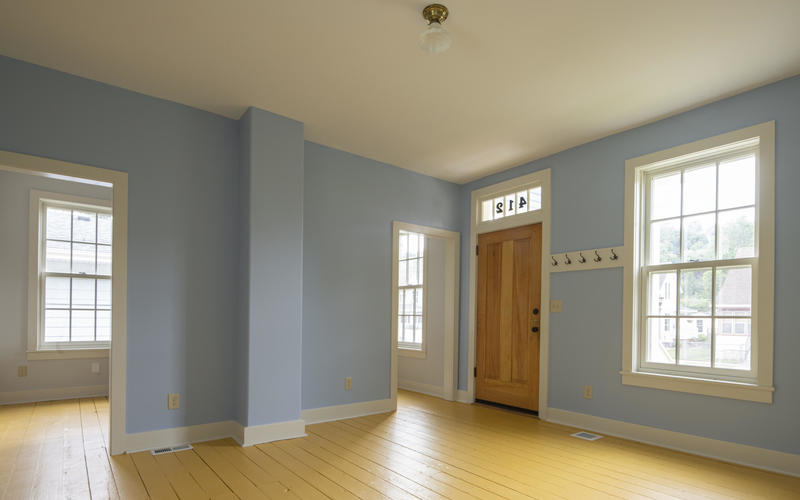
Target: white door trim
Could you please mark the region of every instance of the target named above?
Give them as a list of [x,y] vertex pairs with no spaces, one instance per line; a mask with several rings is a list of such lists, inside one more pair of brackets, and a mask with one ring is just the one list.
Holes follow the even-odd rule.
[[110,454],[119,454],[126,451],[126,312],[128,189],[128,173],[16,153],[0,151],[0,169],[15,172],[107,186],[113,188],[113,203],[112,282],[112,339],[109,376],[110,420]]
[[394,408],[397,408],[398,368],[397,325],[398,303],[398,236],[400,230],[404,230],[424,234],[429,237],[445,240],[445,291],[444,306],[445,316],[444,339],[443,384],[442,395],[445,400],[452,401],[456,400],[458,377],[458,327],[459,305],[459,264],[460,233],[442,229],[395,221],[392,225],[392,291],[391,356],[391,400]]
[[[542,223],[541,304],[539,398],[539,417],[546,420],[548,396],[550,275],[548,261],[550,256],[551,220],[551,169],[545,169],[472,191],[470,211],[469,312],[469,326],[468,383],[468,396],[470,403],[475,401],[476,332],[477,262],[475,251],[478,235],[485,233],[538,223]],[[522,186],[528,186],[532,184],[540,184],[542,188],[542,204],[540,210],[515,215],[492,221],[481,221],[479,206],[481,200],[493,195],[500,195]]]

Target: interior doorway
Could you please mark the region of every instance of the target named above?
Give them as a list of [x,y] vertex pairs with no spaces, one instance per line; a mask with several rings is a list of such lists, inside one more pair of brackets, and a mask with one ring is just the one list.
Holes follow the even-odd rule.
[[[84,429],[84,436],[97,434],[97,442],[111,454],[126,452],[125,414],[127,231],[127,173],[15,153],[0,151],[0,172],[9,177],[1,184],[9,190],[3,200],[16,203],[9,220],[24,228],[22,268],[27,274],[27,280],[15,280],[18,286],[8,297],[24,298],[16,312],[26,311],[15,334],[23,335],[15,342],[26,348],[15,358],[17,377],[11,391],[0,391],[0,402],[21,403],[63,400],[57,406],[66,410],[65,418],[92,414],[97,425],[90,430]],[[3,241],[14,241],[7,237],[17,226],[4,228]],[[4,250],[4,258],[13,256]]]
[[542,224],[538,223],[479,235],[477,261],[477,328],[476,399],[533,411],[539,410],[539,371],[541,316],[541,284]]
[[392,292],[392,340],[391,395],[396,406],[398,387],[443,398],[451,401],[456,399],[458,338],[459,254],[459,233],[441,229],[399,222],[393,222]]

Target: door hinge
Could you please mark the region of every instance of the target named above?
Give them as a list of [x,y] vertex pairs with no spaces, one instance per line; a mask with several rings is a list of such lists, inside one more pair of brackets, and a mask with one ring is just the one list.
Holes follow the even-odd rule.
[[477,375],[477,366],[475,366],[474,369],[474,376],[476,379]]
[[480,254],[479,253],[479,247],[480,246],[476,245],[475,250],[476,255]]

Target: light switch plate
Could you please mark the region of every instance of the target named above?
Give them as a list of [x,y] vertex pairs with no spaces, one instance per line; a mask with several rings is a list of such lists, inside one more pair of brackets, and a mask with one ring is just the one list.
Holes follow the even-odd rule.
[[587,385],[585,386],[584,387],[584,398],[589,399],[593,399],[593,388],[591,385]]
[[27,366],[25,365],[21,365],[19,366],[18,367],[18,377],[26,377],[27,375]]
[[98,362],[92,362],[91,365],[91,373],[94,374],[99,374],[100,372],[100,363]]
[[346,377],[345,380],[345,390],[348,391],[352,389],[352,377]]
[[168,409],[171,410],[175,410],[180,408],[180,397],[178,393],[172,393],[168,395]]
[[562,311],[562,301],[560,300],[551,300],[550,303],[550,312],[556,313]]

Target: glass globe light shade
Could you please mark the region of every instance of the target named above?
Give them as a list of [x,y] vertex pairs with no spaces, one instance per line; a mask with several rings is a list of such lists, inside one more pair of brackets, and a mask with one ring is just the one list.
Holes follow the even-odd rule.
[[434,21],[430,23],[426,30],[420,34],[420,45],[423,50],[433,54],[441,53],[449,48],[451,44],[451,38],[447,30],[442,27],[440,23]]

